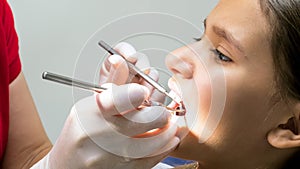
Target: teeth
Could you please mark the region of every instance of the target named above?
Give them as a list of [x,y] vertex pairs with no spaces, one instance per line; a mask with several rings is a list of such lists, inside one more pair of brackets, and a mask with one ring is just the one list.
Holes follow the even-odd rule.
[[177,94],[177,93],[172,90],[169,93],[169,94],[173,99],[174,97],[174,101],[172,102],[171,103],[168,107],[175,109],[176,109],[175,114],[178,116],[184,116],[186,112],[186,110],[182,100]]
[[176,112],[176,115],[179,116],[184,116],[186,113],[186,109],[183,103],[184,102],[180,102],[180,106],[179,104],[177,108],[179,111]]

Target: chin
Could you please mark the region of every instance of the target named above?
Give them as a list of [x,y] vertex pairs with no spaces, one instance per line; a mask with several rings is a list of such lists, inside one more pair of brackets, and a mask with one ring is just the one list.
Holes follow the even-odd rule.
[[180,143],[179,146],[169,155],[179,158],[181,158],[189,160],[201,161],[201,156],[206,153],[202,153],[206,151],[201,151],[205,146],[205,144],[199,144],[198,139],[193,133],[189,132],[183,139]]

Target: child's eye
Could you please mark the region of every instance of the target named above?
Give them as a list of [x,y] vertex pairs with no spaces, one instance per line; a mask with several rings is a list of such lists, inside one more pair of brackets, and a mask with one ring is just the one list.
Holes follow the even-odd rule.
[[[217,49],[213,49],[215,50],[212,50],[216,55],[219,60],[223,62],[232,62],[232,59],[225,55]],[[202,40],[202,38],[201,38],[192,38],[197,42]]]
[[221,60],[223,62],[232,62],[232,59],[228,57],[221,52],[217,49],[214,50],[214,51],[216,54],[219,60]]

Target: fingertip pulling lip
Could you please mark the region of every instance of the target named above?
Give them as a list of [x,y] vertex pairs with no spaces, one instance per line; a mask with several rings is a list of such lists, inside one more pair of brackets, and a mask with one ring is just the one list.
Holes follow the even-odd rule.
[[183,99],[182,98],[181,92],[179,91],[181,91],[177,84],[175,79],[172,76],[168,81],[168,85],[170,89],[169,95],[171,95],[174,99],[175,97],[175,102],[179,103],[182,102]]
[[168,81],[168,86],[171,90],[171,91],[175,92],[176,95],[181,99],[180,95],[181,97],[180,91],[179,93],[180,90],[177,84],[175,83],[177,83],[175,79],[173,78],[175,77],[171,77]]

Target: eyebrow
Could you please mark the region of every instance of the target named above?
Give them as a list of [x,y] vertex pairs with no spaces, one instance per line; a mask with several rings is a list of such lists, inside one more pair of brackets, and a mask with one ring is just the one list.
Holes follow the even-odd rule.
[[[231,44],[242,53],[244,53],[243,47],[242,46],[239,41],[234,38],[231,33],[227,31],[223,28],[213,25],[212,28],[215,34],[216,34],[222,38],[223,38]],[[204,27],[206,27],[207,21],[207,19],[205,19],[204,22]]]

